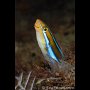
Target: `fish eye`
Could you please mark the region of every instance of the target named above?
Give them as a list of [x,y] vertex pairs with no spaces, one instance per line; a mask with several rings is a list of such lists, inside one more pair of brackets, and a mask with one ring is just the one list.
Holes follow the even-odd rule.
[[46,29],[48,28],[44,28],[44,31],[48,30]]

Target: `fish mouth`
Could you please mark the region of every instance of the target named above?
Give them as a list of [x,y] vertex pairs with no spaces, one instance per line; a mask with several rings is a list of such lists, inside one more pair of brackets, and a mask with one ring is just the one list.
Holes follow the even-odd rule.
[[35,30],[39,32],[39,26],[36,25],[36,22],[34,25]]
[[40,27],[35,24],[34,26],[35,28],[39,28]]
[[40,31],[42,28],[41,29],[42,25],[42,21],[39,19],[37,19],[34,25],[34,29],[35,27],[36,31]]
[[34,27],[39,28],[40,22],[42,20],[38,19],[37,19],[34,25]]

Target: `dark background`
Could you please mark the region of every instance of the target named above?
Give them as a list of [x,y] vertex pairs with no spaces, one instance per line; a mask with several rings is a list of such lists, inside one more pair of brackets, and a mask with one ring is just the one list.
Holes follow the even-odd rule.
[[[37,0],[39,1],[35,0],[16,0],[15,9],[15,26],[16,30],[15,28],[16,34],[16,40],[22,39],[25,38],[20,36],[19,37],[18,32],[28,31],[29,33],[32,32],[36,32],[32,29],[34,29],[33,25],[34,25],[36,19],[39,18],[45,22],[47,23],[47,26],[48,24],[50,28],[55,32],[62,30],[62,28],[66,27],[67,28],[73,25],[74,25],[75,17],[74,19],[75,13],[75,1],[73,0]],[[61,28],[60,30],[58,29]],[[26,36],[25,37],[26,39]]]
[[[38,18],[45,22],[50,28],[56,38],[58,42],[61,47],[66,59],[65,60],[71,64],[75,64],[75,0],[16,0],[15,3],[15,74],[17,75],[22,72],[27,73],[31,70],[33,70],[33,76],[42,77],[49,77],[49,74],[45,72],[41,69],[40,70],[41,66],[43,69],[43,62],[44,58],[37,43],[36,39],[36,35],[34,27],[34,24],[37,18]],[[37,65],[39,68],[39,70],[36,70]],[[71,85],[71,83],[68,83],[68,85]],[[74,81],[71,82],[74,84]],[[38,76],[37,74],[38,72]]]

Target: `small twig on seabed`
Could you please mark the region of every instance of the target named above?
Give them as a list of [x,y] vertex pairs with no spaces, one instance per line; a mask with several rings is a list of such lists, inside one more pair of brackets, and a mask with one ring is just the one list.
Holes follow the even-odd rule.
[[[15,86],[15,90],[19,87],[21,88],[18,90],[26,90],[26,87],[29,81],[29,80],[31,73],[31,71],[28,75],[24,86],[22,86],[22,82],[23,74],[22,72],[21,75],[19,77],[15,77],[18,81],[17,85]],[[34,77],[34,78],[31,85],[30,90],[32,90],[34,82],[36,77]]]
[[36,77],[34,77],[34,78],[31,85],[30,90],[32,90],[34,82],[35,82]]
[[25,90],[26,87],[28,83],[31,73],[32,72],[30,72],[27,78],[25,83],[24,90]]
[[21,85],[23,74],[22,72],[20,76],[21,77],[14,77],[18,80],[18,84],[15,86],[15,90],[18,88],[16,87],[21,87],[19,88],[24,89],[22,85]]

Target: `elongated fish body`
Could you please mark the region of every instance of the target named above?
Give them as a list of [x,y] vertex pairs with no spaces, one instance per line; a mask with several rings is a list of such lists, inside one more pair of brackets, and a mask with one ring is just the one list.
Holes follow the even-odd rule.
[[61,49],[56,40],[52,33],[46,24],[39,19],[37,19],[34,28],[35,26],[36,32],[37,40],[40,48],[43,54],[46,59],[47,60],[51,62],[52,62],[52,59],[55,60],[60,63],[60,58],[61,60],[64,56]]
[[64,71],[68,69],[66,68],[70,69],[71,67],[72,66],[68,63],[62,60],[64,57],[64,55],[62,51],[60,46],[58,44],[55,38],[49,28],[44,22],[39,19],[37,19],[34,26],[36,31],[36,35],[38,43],[38,44],[45,58],[49,63],[49,64],[51,67],[51,69],[52,67],[54,71],[56,71],[63,70]]

